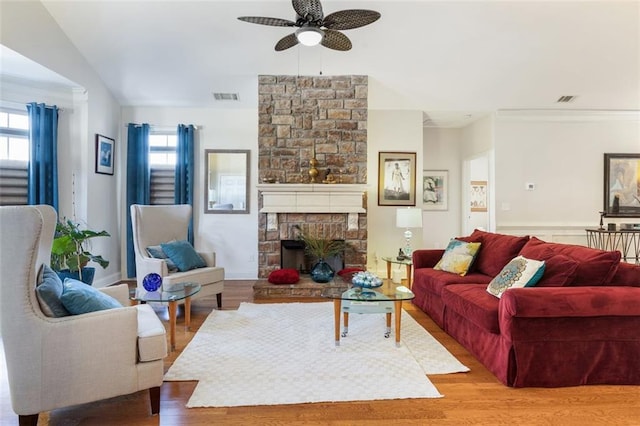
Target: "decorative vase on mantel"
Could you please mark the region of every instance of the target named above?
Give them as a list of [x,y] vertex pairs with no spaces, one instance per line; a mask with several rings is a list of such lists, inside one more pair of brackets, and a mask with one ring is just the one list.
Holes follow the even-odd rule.
[[311,278],[314,282],[321,283],[327,283],[331,281],[335,276],[335,272],[333,269],[324,259],[320,258],[316,264],[311,268],[310,274]]

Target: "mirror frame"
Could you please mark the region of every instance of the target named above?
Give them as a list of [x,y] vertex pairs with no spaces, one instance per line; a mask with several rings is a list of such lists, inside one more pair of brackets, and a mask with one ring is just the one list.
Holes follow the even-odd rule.
[[[250,178],[250,150],[238,150],[216,149],[205,149],[204,162],[204,214],[248,214],[250,211],[250,190],[249,186]],[[245,195],[244,199],[245,205],[244,209],[225,210],[209,208],[209,176],[210,172],[209,163],[209,158],[210,154],[245,154],[245,161],[246,173],[245,178]]]

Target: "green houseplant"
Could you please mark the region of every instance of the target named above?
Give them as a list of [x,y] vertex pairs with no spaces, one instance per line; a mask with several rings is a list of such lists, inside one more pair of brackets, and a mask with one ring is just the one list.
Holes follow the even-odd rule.
[[52,247],[51,262],[52,269],[55,270],[62,279],[69,277],[78,279],[88,284],[92,284],[95,268],[85,267],[89,261],[95,262],[105,269],[110,262],[99,255],[92,254],[89,250],[89,240],[98,237],[110,237],[109,233],[105,231],[95,231],[87,229],[81,229],[79,224],[67,219],[56,224],[56,229]]
[[310,273],[312,280],[316,282],[323,283],[331,281],[335,275],[335,270],[324,260],[334,256],[344,256],[345,251],[350,246],[343,240],[331,239],[321,236],[312,235],[311,233],[303,231],[299,226],[295,226],[299,232],[297,238],[305,244],[305,253],[314,259],[315,263],[312,267]]

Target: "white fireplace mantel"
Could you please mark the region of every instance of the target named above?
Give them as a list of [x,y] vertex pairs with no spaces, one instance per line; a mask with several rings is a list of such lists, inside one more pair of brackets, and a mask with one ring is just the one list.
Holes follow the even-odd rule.
[[366,191],[366,185],[358,184],[277,184],[258,184],[257,189],[262,193],[262,207],[259,213],[268,213],[267,222],[269,230],[277,229],[277,213],[322,213],[326,214],[337,213],[345,213],[349,215],[348,219],[349,229],[357,229],[357,223],[358,213],[365,213],[363,196]]

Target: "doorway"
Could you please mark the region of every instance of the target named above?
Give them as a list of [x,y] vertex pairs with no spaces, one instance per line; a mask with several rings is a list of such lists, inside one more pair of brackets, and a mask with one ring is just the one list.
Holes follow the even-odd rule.
[[462,217],[464,235],[468,235],[472,233],[474,229],[480,229],[493,232],[495,228],[494,190],[495,192],[493,150],[468,158],[464,160],[462,187],[463,202]]

